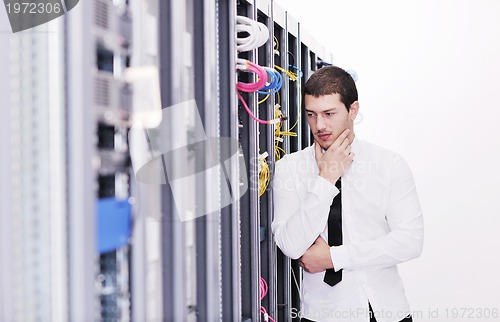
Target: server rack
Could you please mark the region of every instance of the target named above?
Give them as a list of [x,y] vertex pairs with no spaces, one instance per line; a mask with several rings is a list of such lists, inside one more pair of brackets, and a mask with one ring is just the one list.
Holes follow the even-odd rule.
[[[277,309],[276,292],[276,288],[277,270],[275,265],[277,248],[273,241],[271,228],[272,218],[269,214],[272,214],[273,200],[271,193],[265,193],[259,198],[261,208],[260,219],[260,229],[261,233],[260,238],[261,277],[266,281],[269,286],[267,295],[261,301],[261,305],[267,309],[267,313],[272,317],[276,316]],[[257,20],[265,24],[269,30],[269,41],[259,49],[258,58],[258,64],[262,66],[267,66],[274,68],[275,55],[274,28],[274,9],[271,1],[257,1],[257,7],[258,13]],[[259,148],[259,155],[268,154],[264,161],[270,164],[274,164],[275,160],[274,148],[275,150],[274,127],[260,124],[258,134]],[[266,99],[259,107],[259,118],[264,119],[273,119],[276,100],[276,94],[271,94],[267,95],[259,94],[259,102]]]
[[[8,91],[2,99],[2,130],[5,131],[0,144],[3,152],[2,162],[0,218],[2,225],[2,240],[0,250],[2,261],[2,308],[0,312],[0,319],[8,321],[22,321],[40,319],[66,319],[68,306],[64,300],[68,294],[66,277],[68,272],[66,223],[65,212],[66,202],[65,187],[66,175],[58,170],[65,165],[63,126],[64,113],[62,96],[63,88],[59,77],[62,70],[58,61],[64,57],[61,36],[56,32],[62,29],[59,23],[38,27],[37,32],[46,36],[38,38],[36,32],[26,32],[1,38],[8,42],[2,64],[2,83]],[[48,78],[55,78],[54,82],[49,83]]]
[[[224,137],[239,138],[239,131],[242,124],[238,114],[235,87],[237,77],[235,71],[237,53],[234,39],[235,35],[236,5],[235,1],[216,0],[216,6],[218,10],[217,19],[217,33],[218,55],[217,69],[219,76],[220,128],[220,135]],[[240,202],[235,202],[221,210],[221,260],[222,308],[221,321],[242,320],[242,294],[241,279],[242,269],[240,261],[241,253],[241,246],[240,231],[242,227],[240,213],[241,207]],[[233,183],[241,180],[239,163],[245,159],[242,153],[239,162],[232,162],[230,178]]]
[[[237,1],[237,14],[246,16],[263,23],[269,27],[270,40],[263,46],[251,52],[239,53],[239,57],[243,57],[263,66],[274,67],[275,64],[286,70],[296,72],[297,78],[284,76],[283,85],[279,93],[273,95],[263,104],[258,104],[261,98],[252,93],[244,96],[252,112],[262,119],[271,119],[274,105],[279,103],[283,112],[289,119],[283,125],[285,129],[292,129],[296,134],[292,136],[285,136],[279,146],[287,153],[295,152],[311,144],[311,135],[301,105],[302,96],[301,88],[307,78],[316,67],[316,55],[324,57],[326,61],[331,61],[332,57],[324,48],[316,44],[296,20],[273,1]],[[297,264],[285,256],[277,249],[272,239],[271,225],[273,217],[272,198],[272,189],[268,189],[261,198],[251,193],[241,202],[242,216],[241,236],[242,252],[247,254],[242,257],[242,320],[259,320],[263,317],[260,313],[260,304],[266,308],[268,313],[279,321],[291,321],[291,308],[300,311],[300,302],[299,291],[295,285],[292,269],[300,286],[301,272]],[[258,131],[254,130],[256,124],[240,106],[239,111],[242,128],[240,134],[246,159],[250,163],[266,149],[270,157],[268,161],[272,166],[276,160],[274,154],[275,144],[274,127],[267,125],[258,125]],[[261,301],[256,300],[260,292],[255,290],[261,276],[268,282],[269,290],[267,296]],[[256,226],[262,231],[261,238],[257,243]],[[255,168],[251,168],[248,174],[251,178],[256,177]],[[243,75],[239,75],[241,81],[252,81]],[[249,189],[257,191],[256,180],[251,180],[255,184]],[[302,41],[303,33],[307,42]],[[255,258],[255,253],[259,253],[260,257]],[[246,222],[244,218],[251,218]]]
[[[260,276],[260,256],[259,252],[260,234],[260,206],[258,192],[258,163],[254,161],[257,160],[259,151],[258,130],[258,124],[252,120],[246,112],[242,111],[242,107],[240,107],[238,112],[241,125],[239,129],[239,139],[243,149],[243,154],[248,165],[247,173],[245,174],[249,179],[249,187],[248,191],[240,200],[240,213],[241,227],[240,231],[241,239],[241,269],[242,319],[258,320],[260,315],[259,304],[260,298],[258,281]],[[237,7],[237,15],[248,17],[257,21],[257,7],[253,1],[247,2],[241,1]],[[243,98],[247,101],[251,111],[254,115],[258,114],[257,104],[258,100],[257,93],[243,94]],[[257,50],[253,50],[248,52],[239,53],[238,57],[257,62]],[[239,75],[239,80],[250,82],[256,81],[255,76]]]
[[[288,313],[291,308],[292,289],[290,269],[291,265],[290,261],[278,248],[277,255],[277,260],[276,264],[277,268],[277,276],[281,276],[277,280],[276,286],[277,290],[277,306],[278,308],[276,317],[280,321],[288,321]],[[287,52],[288,44],[288,30],[287,15],[286,11],[277,4],[273,2],[275,20],[274,25],[274,31],[279,48],[279,59],[276,60],[280,66],[288,66],[288,56]],[[289,90],[290,82],[288,81],[284,81],[280,93],[280,104],[284,114],[289,116],[290,106],[289,97],[287,94]],[[290,144],[289,137],[285,136],[283,141],[280,145],[288,154],[290,150]]]

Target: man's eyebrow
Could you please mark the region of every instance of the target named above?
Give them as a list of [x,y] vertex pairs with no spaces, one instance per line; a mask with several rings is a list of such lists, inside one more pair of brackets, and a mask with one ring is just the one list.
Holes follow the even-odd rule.
[[[338,108],[334,107],[327,110],[321,111],[318,113],[323,113],[327,112],[336,111],[337,109]],[[306,108],[305,111],[311,113],[317,113],[317,112],[310,110]]]

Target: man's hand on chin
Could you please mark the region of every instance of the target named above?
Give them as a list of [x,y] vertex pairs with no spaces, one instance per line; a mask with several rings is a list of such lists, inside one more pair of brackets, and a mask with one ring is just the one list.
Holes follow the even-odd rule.
[[303,256],[299,258],[299,266],[303,267],[306,272],[313,273],[321,272],[334,267],[331,258],[330,251],[330,247],[326,241],[325,241],[320,235],[304,254]]

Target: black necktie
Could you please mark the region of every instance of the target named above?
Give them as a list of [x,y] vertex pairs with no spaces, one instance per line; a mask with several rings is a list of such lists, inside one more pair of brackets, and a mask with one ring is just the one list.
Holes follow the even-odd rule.
[[[336,183],[336,187],[339,189],[339,193],[335,196],[331,205],[330,210],[328,221],[328,244],[331,246],[338,246],[342,244],[342,215],[341,192],[341,179],[339,178]],[[342,270],[337,271],[336,273],[334,269],[327,269],[324,278],[324,282],[330,285],[330,286],[334,286],[342,280]]]

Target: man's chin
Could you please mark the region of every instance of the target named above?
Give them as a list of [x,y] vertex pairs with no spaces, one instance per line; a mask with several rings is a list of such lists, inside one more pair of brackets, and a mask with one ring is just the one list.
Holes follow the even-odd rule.
[[321,142],[321,140],[317,139],[316,138],[316,142],[318,142],[322,149],[326,150],[334,143],[326,142]]

